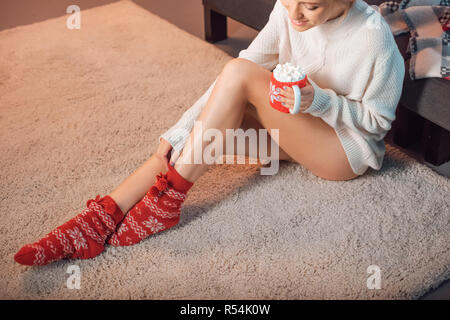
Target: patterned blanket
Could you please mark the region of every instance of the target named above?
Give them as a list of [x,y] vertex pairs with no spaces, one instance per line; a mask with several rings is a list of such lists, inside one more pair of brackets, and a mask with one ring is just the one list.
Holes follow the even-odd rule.
[[399,3],[395,1],[388,1],[381,4],[378,8],[379,13],[382,15],[389,25],[394,36],[409,32],[411,37],[410,38],[407,51],[411,54],[409,73],[412,80],[424,78],[437,77],[450,80],[450,0],[404,0]]

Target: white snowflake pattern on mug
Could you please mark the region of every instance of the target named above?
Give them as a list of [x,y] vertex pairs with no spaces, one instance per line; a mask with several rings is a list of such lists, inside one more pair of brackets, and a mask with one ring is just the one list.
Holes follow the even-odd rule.
[[274,103],[274,98],[276,101],[280,101],[280,95],[279,97],[280,92],[280,88],[276,88],[276,86],[271,83],[270,84],[270,98],[272,103]]

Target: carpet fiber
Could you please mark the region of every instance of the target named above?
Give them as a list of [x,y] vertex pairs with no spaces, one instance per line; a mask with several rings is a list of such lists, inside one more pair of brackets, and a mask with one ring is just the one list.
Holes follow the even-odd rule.
[[[213,165],[193,186],[184,205],[180,223],[173,228],[148,238],[136,246],[117,248],[109,247],[98,257],[88,260],[65,260],[41,267],[27,267],[16,264],[12,257],[22,245],[36,240],[83,210],[88,199],[109,193],[156,151],[158,135],[169,128],[205,91],[231,57],[212,45],[193,36],[131,2],[125,0],[81,12],[82,22],[80,31],[66,29],[66,16],[0,32],[0,94],[1,172],[0,198],[1,202],[0,297],[19,299],[111,299],[145,298],[150,299],[382,299],[415,299],[450,276],[449,181],[388,144],[382,171],[371,170],[355,180],[340,182],[322,180],[298,164],[281,162],[278,174],[271,176],[260,175],[261,164],[234,165],[224,164]],[[81,268],[81,289],[70,289],[66,286],[68,266],[76,264]],[[381,289],[367,289],[368,269],[373,264],[381,269]]]

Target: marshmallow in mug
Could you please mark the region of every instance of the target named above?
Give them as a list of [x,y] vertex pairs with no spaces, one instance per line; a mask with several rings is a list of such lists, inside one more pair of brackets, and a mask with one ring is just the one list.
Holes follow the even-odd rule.
[[301,80],[305,78],[306,74],[302,68],[301,66],[292,64],[291,62],[288,62],[284,64],[278,64],[274,70],[273,71],[274,76],[277,81],[284,82],[295,82]]

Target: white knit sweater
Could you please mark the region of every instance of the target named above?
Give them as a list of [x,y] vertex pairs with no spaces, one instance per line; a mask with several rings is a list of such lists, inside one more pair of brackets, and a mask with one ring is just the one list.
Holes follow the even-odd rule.
[[[369,166],[377,170],[381,168],[386,149],[383,139],[390,129],[401,94],[405,70],[404,61],[399,51],[389,26],[379,13],[362,0],[356,0],[342,22],[337,18],[303,32],[296,31],[291,24],[286,8],[277,0],[268,22],[247,49],[240,51],[239,57],[252,61],[271,71],[280,63],[290,62],[299,64],[304,68],[315,91],[314,99],[312,105],[300,113],[309,113],[314,116],[320,117],[335,130],[346,153],[353,171],[357,174],[363,174]],[[216,82],[217,78],[197,102],[183,114],[177,123],[159,137],[168,140],[176,151],[181,152],[193,127],[194,122],[207,102]],[[298,114],[291,116],[302,116]]]

